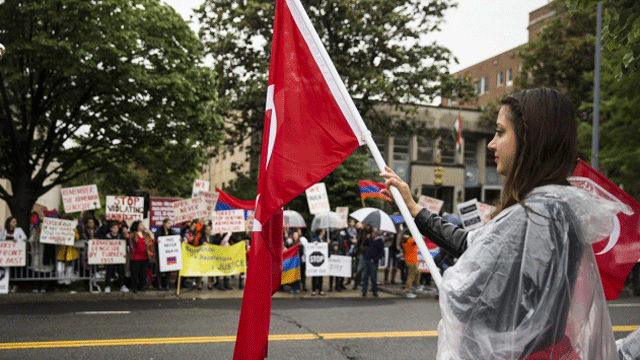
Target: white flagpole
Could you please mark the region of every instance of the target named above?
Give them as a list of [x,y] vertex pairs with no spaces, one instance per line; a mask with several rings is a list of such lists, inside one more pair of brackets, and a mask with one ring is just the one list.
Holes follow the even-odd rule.
[[[299,0],[285,0],[289,7],[294,7],[301,16],[300,17],[313,40],[326,66],[344,99],[347,103],[348,109],[355,120],[362,134],[362,138],[371,152],[380,171],[384,173],[386,164],[372,137],[371,133],[367,128],[333,63]],[[423,257],[437,287],[439,288],[442,280],[439,270],[435,264],[410,212],[398,189],[392,186],[390,190],[397,205]]]

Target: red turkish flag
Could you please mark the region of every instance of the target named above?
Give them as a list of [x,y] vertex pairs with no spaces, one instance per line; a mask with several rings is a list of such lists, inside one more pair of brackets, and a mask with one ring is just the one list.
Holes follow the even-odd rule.
[[248,258],[247,278],[235,347],[234,360],[247,359],[262,359],[267,356],[268,338],[272,295],[280,286],[282,266],[283,232],[282,206],[330,173],[363,142],[356,122],[346,103],[350,100],[339,89],[344,86],[326,53],[298,0],[277,0],[276,4],[264,130],[253,237]]
[[631,270],[640,257],[640,203],[634,199],[596,170],[580,159],[573,175],[588,178],[594,181],[605,190],[632,209],[633,214],[629,215],[622,212],[617,213],[617,224],[614,223],[614,230],[608,238],[593,244],[593,248],[598,266],[606,300],[613,300],[617,299]]

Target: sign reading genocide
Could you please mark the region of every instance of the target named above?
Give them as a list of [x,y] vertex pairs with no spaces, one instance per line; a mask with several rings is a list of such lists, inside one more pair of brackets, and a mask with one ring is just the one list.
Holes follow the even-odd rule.
[[122,264],[126,263],[126,247],[125,240],[88,240],[88,265],[107,264]]
[[182,247],[180,237],[179,235],[172,235],[170,236],[162,236],[158,237],[158,258],[160,270],[162,272],[182,270]]
[[236,210],[231,210],[215,211],[212,222],[212,232],[215,233],[241,232],[245,231],[245,223],[244,210],[240,209]]
[[26,266],[26,242],[24,241],[12,242],[14,241],[0,241],[0,267],[17,267]]
[[325,184],[323,183],[316,183],[316,184],[308,188],[305,192],[307,198],[310,214],[314,215],[323,212],[330,212],[330,207]]
[[106,214],[105,216],[107,220],[126,221],[140,221],[144,219],[144,197],[119,196],[106,196]]
[[65,213],[80,212],[78,211],[97,209],[101,208],[97,185],[90,185],[74,187],[64,188],[61,189],[61,195],[63,202]]
[[66,245],[70,246],[74,245],[76,221],[45,217],[42,223],[42,228],[40,236],[40,242],[43,243],[59,245]]
[[306,272],[305,272],[307,276],[324,276],[328,274],[329,267],[328,256],[328,243],[308,243],[305,247],[304,251],[306,255]]

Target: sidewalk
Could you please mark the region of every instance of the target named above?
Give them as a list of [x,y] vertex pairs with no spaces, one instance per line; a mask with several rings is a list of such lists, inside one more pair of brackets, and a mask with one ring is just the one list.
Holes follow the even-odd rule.
[[[120,292],[117,287],[112,287],[111,293],[97,292],[90,293],[84,289],[84,285],[80,282],[66,290],[53,290],[54,284],[49,285],[51,289],[45,293],[33,293],[26,283],[18,292],[0,295],[0,304],[19,303],[62,302],[107,300],[156,300],[160,299],[169,300],[182,299],[186,300],[205,299],[241,299],[243,295],[243,290],[238,289],[238,279],[234,276],[230,283],[232,290],[221,291],[216,288],[209,290],[205,284],[202,290],[192,287],[181,288],[180,295],[177,295],[175,286],[168,291],[161,291],[153,289],[135,293],[131,292],[126,293]],[[272,296],[276,299],[312,299],[335,298],[362,298],[361,285],[357,290],[353,290],[353,283],[346,285],[347,289],[339,292],[335,291],[328,291],[328,279],[325,279],[323,288],[326,295],[322,296],[318,295],[312,296],[311,291],[303,292],[299,294],[290,294],[287,285],[284,291],[279,291]],[[379,298],[404,298],[405,291],[403,284],[378,284]],[[435,299],[435,289],[428,288],[416,293],[417,298],[428,298]],[[369,289],[366,299],[375,299]],[[311,280],[307,278],[307,288],[311,289]]]

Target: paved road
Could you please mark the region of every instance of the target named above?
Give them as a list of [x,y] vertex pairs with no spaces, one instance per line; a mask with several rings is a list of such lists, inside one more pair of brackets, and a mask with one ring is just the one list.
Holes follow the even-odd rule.
[[[0,359],[231,359],[241,303],[241,299],[137,299],[113,296],[80,301],[0,303]],[[271,324],[270,359],[435,359],[437,341],[436,326],[439,319],[439,309],[436,300],[427,297],[410,300],[388,295],[378,298],[342,297],[289,299],[285,297],[274,299]],[[626,297],[608,304],[617,338],[622,337],[640,325],[640,298]]]

